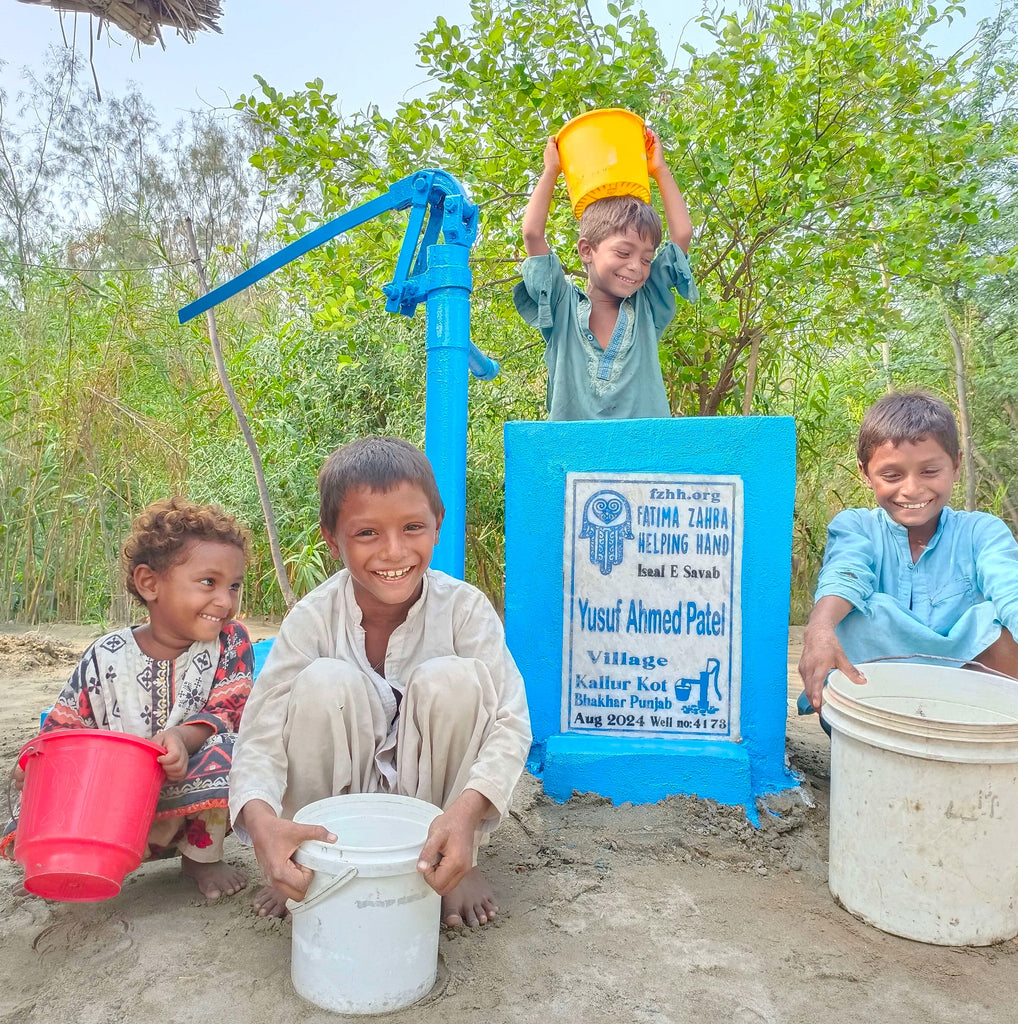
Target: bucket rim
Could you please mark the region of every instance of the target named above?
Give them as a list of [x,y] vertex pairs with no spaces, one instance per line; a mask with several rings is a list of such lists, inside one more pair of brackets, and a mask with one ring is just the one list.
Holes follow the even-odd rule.
[[605,114],[618,115],[623,115],[636,120],[643,129],[647,126],[644,118],[632,111],[622,108],[595,108],[579,114],[567,121],[558,131],[555,136],[557,144],[561,142],[562,135],[567,132],[571,132],[580,122]]
[[893,753],[925,760],[953,762],[960,764],[998,764],[1018,762],[1018,722],[1007,724],[964,725],[890,712],[875,711],[835,690],[824,690],[823,716],[832,729],[832,741],[841,736]]
[[[411,818],[415,823],[427,827],[443,812],[438,806],[416,798],[397,794],[373,793],[341,794],[315,801],[302,807],[293,817],[293,822],[301,824],[324,824],[317,820],[308,820],[307,812],[315,813],[321,806],[342,801],[349,805],[375,803],[417,812],[416,818]],[[419,844],[402,842],[386,846],[376,845],[354,845],[343,841],[340,834],[335,844],[314,840],[306,840],[304,845],[321,853],[333,854],[342,860],[340,852],[366,854],[374,856],[399,853],[416,848]],[[415,860],[419,853],[414,855]]]
[[[997,721],[975,721],[932,715],[913,715],[881,706],[877,701],[914,697],[922,697],[942,705],[966,705],[965,701],[946,694],[932,693],[912,685],[894,693],[878,692],[885,686],[894,685],[893,679],[867,677],[867,682],[861,685],[854,683],[840,670],[834,669],[829,674],[823,690],[823,703],[840,702],[870,718],[916,723],[924,730],[947,730],[953,734],[976,728],[981,730],[994,727],[1012,729],[1018,726],[1018,698],[1014,702],[1014,710],[998,710],[990,706],[983,706],[982,711],[999,717]],[[990,686],[989,692],[999,694],[999,686],[993,686],[994,676],[954,665],[929,664],[922,666],[936,673],[958,673],[967,685]],[[893,674],[898,669],[911,669],[917,667],[912,663],[887,659],[881,664],[874,662],[863,663],[868,671],[875,671],[879,675]]]
[[159,757],[166,753],[165,749],[151,739],[117,731],[105,729],[79,728],[60,728],[41,732],[23,745],[19,753],[19,760],[36,745],[73,738],[92,739],[100,738],[102,742],[114,741],[118,743],[132,745],[146,749]]

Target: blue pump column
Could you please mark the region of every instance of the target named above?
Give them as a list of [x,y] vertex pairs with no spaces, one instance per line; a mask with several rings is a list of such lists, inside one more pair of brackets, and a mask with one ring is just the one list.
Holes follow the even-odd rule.
[[426,316],[426,453],[433,466],[439,490],[446,508],[446,516],[431,566],[458,578],[463,579],[465,560],[466,453],[467,431],[468,353],[470,341],[470,296],[473,280],[468,264],[469,246],[439,243],[428,249]]
[[426,452],[434,467],[437,482],[447,513],[432,565],[462,580],[465,566],[465,515],[468,370],[483,381],[497,378],[500,366],[470,343],[469,303],[472,281],[468,261],[469,249],[476,237],[478,212],[459,183],[443,170],[416,171],[390,186],[386,193],[317,228],[179,311],[178,320],[183,324],[324,242],[388,211],[412,210],[392,281],[384,287],[387,311],[412,317],[422,300],[426,305],[427,333]]

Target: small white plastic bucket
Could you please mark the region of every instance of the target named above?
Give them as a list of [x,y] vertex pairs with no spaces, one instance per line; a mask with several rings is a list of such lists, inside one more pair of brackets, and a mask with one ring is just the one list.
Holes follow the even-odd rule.
[[324,825],[339,838],[335,844],[313,841],[302,843],[294,860],[316,872],[303,901],[287,901],[292,914],[291,979],[298,994],[320,1007],[345,1014],[375,1014],[393,1011],[410,1005],[431,991],[437,974],[441,898],[415,869],[432,820],[441,813],[438,807],[410,797],[386,794],[349,794],[326,799],[304,806],[293,819],[298,823]]
[[1018,935],[1018,680],[961,668],[893,662],[862,665],[868,684],[859,687],[838,671],[833,672],[824,691],[822,714],[832,728],[829,884],[832,894],[851,913],[885,931],[911,939],[942,945],[989,945]]

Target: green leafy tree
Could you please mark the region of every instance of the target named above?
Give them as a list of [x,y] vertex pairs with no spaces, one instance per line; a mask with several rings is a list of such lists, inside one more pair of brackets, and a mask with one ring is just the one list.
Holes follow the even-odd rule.
[[[860,2],[808,11],[772,4],[742,18],[728,14],[701,19],[711,44],[683,73],[667,65],[652,25],[631,0],[609,5],[609,21],[598,25],[586,5],[569,0],[538,4],[474,0],[470,25],[462,28],[439,18],[418,46],[419,57],[434,84],[429,94],[384,117],[375,109],[343,119],[319,81],[288,97],[263,84],[264,99],[249,97],[242,102],[276,137],[256,158],[275,180],[297,176],[305,196],[322,180],[313,208],[292,212],[285,229],[295,233],[371,195],[384,183],[422,166],[442,166],[466,182],[482,210],[483,235],[474,254],[478,323],[490,317],[503,326],[507,369],[533,376],[541,371],[525,331],[511,320],[504,286],[520,253],[518,226],[544,139],[570,117],[591,107],[619,105],[641,112],[661,133],[698,223],[692,259],[703,299],[695,308],[681,308],[661,352],[675,412],[750,411],[758,377],[779,387],[788,351],[877,341],[895,317],[882,298],[883,274],[908,275],[933,245],[942,225],[978,221],[987,203],[967,169],[983,161],[993,132],[978,110],[962,111],[961,100],[971,88],[956,57],[938,60],[924,46],[924,33],[957,8],[936,9],[917,4],[876,8]],[[354,309],[362,313],[378,268],[390,266],[400,234],[380,226],[312,259],[301,283],[319,286],[325,326],[341,327]],[[568,261],[576,230],[566,203],[560,202],[549,226],[552,243]],[[968,248],[963,240],[939,259],[965,260]],[[486,294],[497,282],[503,294]]]
[[[603,18],[575,0],[474,0],[467,24],[437,20],[417,49],[429,81],[422,96],[385,113],[374,107],[348,115],[320,78],[289,96],[262,82],[230,120],[217,111],[193,116],[168,131],[155,127],[141,97],[129,95],[101,107],[72,85],[52,108],[44,78],[1,108],[0,136],[9,160],[0,174],[0,232],[5,292],[0,313],[0,612],[32,618],[122,615],[115,549],[133,512],[170,489],[225,503],[259,531],[260,507],[249,459],[219,385],[203,331],[174,324],[174,310],[195,296],[178,222],[191,213],[214,283],[257,259],[271,225],[278,245],[366,200],[420,166],[442,166],[464,182],[481,208],[481,233],[473,252],[472,339],[504,366],[497,382],[471,384],[468,448],[468,575],[499,602],[502,576],[502,424],[544,415],[542,342],[516,315],[509,297],[523,253],[519,225],[547,136],[583,109],[618,105],[639,111],[660,133],[697,225],[691,256],[703,299],[682,305],[660,348],[675,413],[778,412],[797,416],[800,496],[796,507],[797,607],[804,607],[831,513],[860,499],[851,450],[861,411],[888,385],[921,384],[967,400],[975,503],[1013,517],[1016,412],[1012,383],[1018,367],[1015,332],[1014,18],[1007,12],[954,55],[937,55],[928,32],[958,8],[883,4],[754,4],[748,14],[709,13],[702,21],[709,43],[679,68],[663,56],[653,24],[633,0],[609,4]],[[364,432],[388,432],[423,440],[424,322],[384,313],[381,288],[392,276],[406,215],[389,214],[321,247],[217,311],[228,369],[262,451],[292,586],[305,593],[331,569],[316,529],[314,472],[330,448]],[[265,544],[258,543],[246,593],[247,609],[282,610]],[[563,188],[556,196],[548,231],[569,272],[579,274],[575,224]]]

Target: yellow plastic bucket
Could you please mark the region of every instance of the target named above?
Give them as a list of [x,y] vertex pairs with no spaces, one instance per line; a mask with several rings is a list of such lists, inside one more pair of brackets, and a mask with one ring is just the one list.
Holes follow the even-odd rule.
[[607,108],[589,111],[574,118],[561,128],[556,138],[564,176],[575,216],[579,219],[585,207],[595,200],[615,195],[632,195],[646,202],[650,202],[650,194],[643,120],[637,115],[623,109]]

